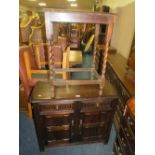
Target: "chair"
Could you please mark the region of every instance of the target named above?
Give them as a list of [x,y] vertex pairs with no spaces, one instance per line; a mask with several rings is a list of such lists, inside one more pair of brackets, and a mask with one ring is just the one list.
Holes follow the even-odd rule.
[[62,67],[63,53],[62,49],[60,45],[53,45],[52,47],[54,58],[54,66],[57,68],[61,68]]
[[67,38],[66,37],[58,36],[58,45],[60,45],[61,46],[63,51],[66,49],[67,45]]
[[33,44],[34,43],[41,43],[45,41],[45,28],[43,23],[42,25],[38,26],[31,26],[32,31],[29,37],[29,45]]
[[47,43],[38,43],[40,44],[36,43],[38,44],[32,44],[32,48],[34,52],[35,58],[37,65],[38,69],[46,68],[46,67],[48,64],[48,53],[50,49],[50,45]]
[[[26,46],[22,46],[24,47],[20,47],[19,50],[19,76],[21,81],[24,88],[25,94],[26,94],[26,98],[28,105],[28,110],[29,118],[32,118],[32,109],[29,99],[29,97],[31,93],[32,88],[33,88],[37,81],[38,80],[33,79],[29,80],[28,77],[26,69],[26,67],[24,59],[24,53],[28,51],[31,51],[30,47]],[[31,60],[33,59],[31,56]]]

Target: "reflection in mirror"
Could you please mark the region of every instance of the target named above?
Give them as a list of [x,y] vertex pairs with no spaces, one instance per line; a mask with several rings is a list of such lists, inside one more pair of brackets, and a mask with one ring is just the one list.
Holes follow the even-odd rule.
[[[37,73],[41,74],[39,76],[44,78],[49,79],[49,75],[51,68],[49,67],[52,60],[53,65],[53,68],[61,69],[74,68],[90,68],[94,67],[93,64],[93,57],[95,38],[95,24],[69,23],[53,23],[53,34],[51,38],[51,43],[47,43],[44,39],[41,41],[32,42],[32,38],[46,38],[45,37],[45,27],[43,21],[40,27],[33,27],[31,28],[36,30],[35,31],[40,32],[40,35],[36,37],[33,35],[30,35],[30,41],[29,46],[31,47],[32,51],[32,56],[33,56],[37,66]],[[56,71],[54,77],[57,79],[75,79],[73,78],[76,74],[79,79],[92,79],[92,77],[91,73],[87,72],[80,73],[78,72],[74,72]],[[102,32],[102,26],[99,35],[99,39],[98,43],[104,44],[105,33]],[[103,52],[98,51],[97,54],[100,58],[103,57],[99,54]],[[32,73],[32,77],[36,78],[37,75]],[[98,65],[95,66],[95,68],[98,73]],[[32,31],[33,33],[31,34],[34,34],[34,31]],[[101,61],[99,60],[94,60],[97,61]],[[42,19],[41,17],[38,19]],[[41,33],[43,31],[44,33]],[[96,59],[98,59],[97,56]],[[44,20],[39,20],[42,21]]]

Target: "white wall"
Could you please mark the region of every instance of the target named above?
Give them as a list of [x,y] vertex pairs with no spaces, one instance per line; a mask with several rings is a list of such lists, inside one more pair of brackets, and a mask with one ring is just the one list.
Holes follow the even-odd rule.
[[118,53],[119,53],[126,58],[128,58],[130,51],[131,46],[133,37],[134,36],[135,28],[135,5],[134,0],[103,0],[102,3],[102,5],[107,5],[111,7],[111,12],[116,13],[116,19],[113,31],[113,34],[111,44],[112,47],[116,48]]
[[127,5],[119,8],[117,10],[118,15],[116,21],[114,29],[113,34],[111,45],[112,46],[116,48],[118,52],[119,53],[126,58],[128,58],[129,55],[132,42],[135,30],[135,12],[134,7],[135,9],[135,4],[133,3],[131,3]]

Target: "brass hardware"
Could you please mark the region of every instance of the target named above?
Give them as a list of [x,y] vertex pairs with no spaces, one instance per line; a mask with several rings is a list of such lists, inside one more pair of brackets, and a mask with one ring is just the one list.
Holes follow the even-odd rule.
[[96,103],[96,107],[98,108],[100,104],[101,103]]
[[57,106],[56,104],[56,110],[60,109],[59,108],[58,104]]
[[80,126],[82,126],[82,119],[80,119]]
[[72,122],[72,127],[74,124],[74,120],[70,121]]

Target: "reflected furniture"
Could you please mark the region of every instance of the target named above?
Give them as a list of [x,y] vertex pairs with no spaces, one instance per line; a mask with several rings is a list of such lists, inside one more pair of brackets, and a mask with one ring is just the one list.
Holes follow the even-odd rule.
[[[52,44],[53,40],[52,41],[53,31],[53,23],[61,23],[59,22],[68,23],[91,23],[95,24],[94,46],[94,51],[92,68],[76,68],[58,69],[54,67],[54,61],[52,55],[53,55],[51,52],[49,66],[50,64],[50,77],[53,97],[55,91],[55,87],[59,85],[72,85],[93,84],[91,85],[98,84],[100,87],[99,92],[99,96],[103,95],[102,94],[102,91],[104,87],[105,83],[105,76],[107,60],[108,53],[110,41],[111,39],[114,20],[115,14],[101,13],[86,12],[70,11],[58,10],[48,9],[44,9],[45,15],[45,21],[46,33],[47,41]],[[105,39],[106,37],[106,42],[104,48],[103,61],[102,72],[101,76],[99,75],[98,74],[95,68],[96,62],[96,55],[97,51],[98,37],[100,30],[100,24],[105,24],[107,25],[106,34]],[[55,77],[54,73],[59,71],[60,72],[89,72],[96,78],[92,78],[87,80],[58,80],[53,77]]]
[[69,55],[69,67],[71,67],[77,65],[81,65],[83,61],[82,60],[82,51],[74,50],[70,50]]

